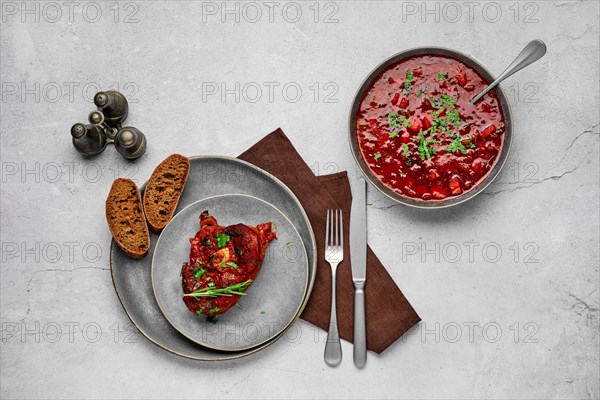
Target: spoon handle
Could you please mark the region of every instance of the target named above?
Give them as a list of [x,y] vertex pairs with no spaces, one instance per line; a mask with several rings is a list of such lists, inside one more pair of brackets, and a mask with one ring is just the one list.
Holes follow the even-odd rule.
[[536,39],[528,43],[518,56],[515,59],[497,79],[488,86],[480,93],[471,100],[472,105],[487,93],[498,85],[502,81],[513,74],[543,57],[546,52],[546,46],[544,42],[538,39]]

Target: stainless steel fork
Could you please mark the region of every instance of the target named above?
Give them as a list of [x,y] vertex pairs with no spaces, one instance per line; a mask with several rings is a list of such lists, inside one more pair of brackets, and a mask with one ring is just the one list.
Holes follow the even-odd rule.
[[343,259],[343,231],[342,210],[327,210],[325,246],[325,260],[330,264],[332,271],[332,290],[331,313],[329,330],[327,338],[324,356],[325,362],[330,366],[336,366],[340,364],[342,358],[342,354],[336,315],[336,270],[338,265]]

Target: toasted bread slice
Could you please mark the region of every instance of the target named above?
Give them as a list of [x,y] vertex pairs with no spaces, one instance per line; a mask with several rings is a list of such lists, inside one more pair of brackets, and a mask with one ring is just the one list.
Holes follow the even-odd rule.
[[164,160],[157,166],[149,180],[144,193],[144,211],[151,230],[156,233],[160,233],[172,218],[188,177],[190,166],[189,159],[179,154],[172,154]]
[[140,259],[147,255],[150,247],[150,240],[149,233],[144,214],[140,192],[136,184],[131,179],[118,178],[113,183],[106,201],[106,216],[109,228],[115,241],[124,252],[129,256],[135,259]]

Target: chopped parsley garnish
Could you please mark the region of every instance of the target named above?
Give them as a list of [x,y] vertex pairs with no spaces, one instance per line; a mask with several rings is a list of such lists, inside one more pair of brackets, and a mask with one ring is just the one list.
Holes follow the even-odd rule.
[[456,150],[460,150],[462,154],[466,154],[467,152],[466,148],[465,147],[462,143],[463,138],[459,135],[455,134],[452,137],[453,141],[452,142],[446,149],[446,151],[454,153]]
[[224,262],[219,265],[223,268],[226,268],[224,267],[229,266],[235,269],[237,269],[240,267],[234,262]]
[[450,122],[454,127],[459,127],[462,122],[461,118],[460,120],[460,115],[457,109],[453,109],[449,110],[446,115],[446,120]]
[[406,79],[404,83],[404,88],[408,90],[409,89],[412,87],[412,83],[411,83],[414,79],[413,71],[411,70],[407,70],[405,75],[406,77]]
[[234,304],[240,309],[242,309],[243,308],[241,304],[239,303]]
[[[463,122],[458,111],[454,106],[456,101],[453,97],[443,94],[442,93],[439,100],[433,99],[429,99],[433,106],[440,109],[433,112],[433,122],[430,128],[430,132],[432,135],[437,132],[444,132],[448,134],[452,134],[451,127],[458,128]],[[446,109],[446,113],[445,117],[440,117],[440,115],[444,109]]]
[[259,313],[263,314],[266,314],[266,311],[262,311]]
[[399,135],[399,131],[402,127],[406,128],[410,126],[409,120],[404,115],[395,113],[396,112],[390,112],[388,115],[388,124],[390,128],[389,137],[394,138]]
[[440,80],[444,80],[446,79],[446,75],[444,73],[440,72],[437,74],[437,78]]
[[456,100],[452,97],[446,94],[442,94],[440,97],[440,101],[441,103],[450,107],[453,108],[455,105]]
[[194,278],[199,278],[203,276],[206,272],[207,271],[203,268],[202,268],[196,272],[194,276],[196,277]]
[[406,143],[402,143],[401,147],[402,147],[403,151],[402,149],[402,156],[406,157],[409,151],[409,148],[407,144]]
[[[426,120],[427,124],[423,123],[428,128],[424,128],[411,138],[417,145],[417,149],[422,160],[430,160],[437,152],[435,145],[440,144],[439,136],[435,135],[443,133],[451,135],[452,141],[450,145],[443,150],[453,152],[460,150],[464,155],[467,151],[465,145],[461,142],[465,139],[458,133],[458,128],[465,122],[461,118],[459,111],[456,107],[456,98],[446,94],[441,94],[439,98],[430,98],[428,99],[434,108],[432,121]],[[406,116],[395,112],[388,112],[389,138],[391,139],[398,137],[402,129],[411,127],[409,120]],[[414,79],[413,71],[409,70],[406,73],[405,88],[410,88]],[[406,157],[410,152],[410,147],[405,143],[401,143],[401,156]],[[372,155],[376,162],[381,158],[381,153],[378,152]],[[440,72],[438,75],[438,79],[447,79],[446,75]],[[422,96],[424,92],[424,87],[417,92],[417,96]],[[474,149],[475,145],[469,140],[469,146]]]
[[210,316],[206,318],[206,321],[214,324],[218,322],[218,320],[216,316]]
[[225,246],[229,241],[230,240],[230,236],[223,234],[218,233],[216,234],[217,240],[217,244],[219,248],[221,248]]
[[449,129],[448,124],[446,120],[439,117],[439,111],[435,111],[433,117],[433,123],[431,128],[430,129],[431,134],[434,134],[436,131],[449,133],[450,127]]
[[435,148],[428,146],[438,142],[434,139],[430,138],[426,138],[424,132],[419,132],[418,136],[412,140],[418,141],[418,149],[421,159],[425,160],[426,159],[431,159],[433,155],[437,154]]
[[217,306],[209,310],[209,313],[212,314],[217,313],[219,311],[219,307]]

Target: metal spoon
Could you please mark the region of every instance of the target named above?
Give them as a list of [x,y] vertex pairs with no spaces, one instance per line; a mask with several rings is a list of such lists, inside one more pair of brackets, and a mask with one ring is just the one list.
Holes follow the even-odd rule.
[[527,44],[521,52],[499,77],[495,80],[480,93],[471,100],[472,104],[476,103],[483,96],[498,85],[502,81],[516,72],[538,60],[546,54],[546,46],[544,42],[538,39],[536,39]]

